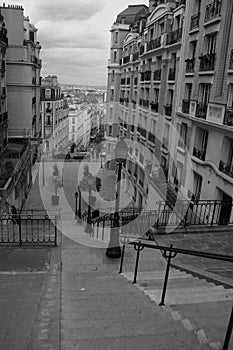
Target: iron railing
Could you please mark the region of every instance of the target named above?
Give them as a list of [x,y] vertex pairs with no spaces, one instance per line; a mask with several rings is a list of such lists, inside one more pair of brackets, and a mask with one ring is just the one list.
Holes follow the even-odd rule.
[[233,126],[233,107],[226,107],[224,118],[223,123],[224,125]]
[[188,73],[194,73],[195,63],[195,57],[191,58],[185,60],[186,64],[186,68],[185,72]]
[[201,102],[198,102],[196,108],[196,113],[195,115],[197,118],[206,119],[207,109],[208,109],[208,105]]
[[215,60],[216,54],[214,53],[210,53],[202,55],[199,57],[200,61],[200,71],[213,71],[215,67]]
[[161,46],[161,37],[159,37],[155,39],[148,42],[147,45],[147,51],[149,51],[157,48]]
[[222,1],[220,0],[214,0],[214,1],[206,6],[205,18],[205,22],[206,22],[213,19],[213,18],[217,17],[221,15],[221,7]]
[[48,215],[44,215],[38,211],[38,214],[32,215],[24,213],[14,216],[7,214],[0,214],[0,244],[16,244],[20,246],[30,244],[52,244],[57,245],[57,230],[58,216],[55,215],[54,218],[50,218]]

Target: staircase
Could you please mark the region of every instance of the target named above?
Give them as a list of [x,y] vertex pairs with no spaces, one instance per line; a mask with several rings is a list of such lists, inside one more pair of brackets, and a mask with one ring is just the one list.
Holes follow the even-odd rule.
[[[203,279],[201,279],[183,271],[180,271],[174,268],[170,268],[168,285],[165,300],[165,305],[177,305],[192,304],[208,302],[226,301],[233,300],[233,289],[227,289],[221,285],[216,285]],[[161,270],[162,271],[148,271],[138,272],[137,279],[137,287],[145,293],[150,299],[158,305],[160,304],[163,286],[165,272]],[[122,274],[129,281],[133,282],[133,272],[126,272]]]

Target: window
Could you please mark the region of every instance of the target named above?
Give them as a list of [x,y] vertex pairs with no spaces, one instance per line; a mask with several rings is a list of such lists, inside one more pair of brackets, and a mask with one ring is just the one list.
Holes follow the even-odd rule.
[[75,117],[72,117],[72,124],[75,124]]
[[50,126],[51,124],[51,117],[50,116],[46,116],[46,125]]
[[111,137],[112,133],[112,125],[109,125],[109,134]]
[[114,50],[113,55],[113,62],[116,62],[117,60],[117,52],[118,51]]
[[72,126],[72,132],[75,132],[75,126]]
[[183,186],[183,164],[181,162],[177,162],[177,176],[178,184],[182,184]]
[[208,84],[204,83],[199,85],[199,97],[198,101],[207,106],[207,105],[209,101],[211,86],[211,84]]
[[192,88],[192,83],[186,83],[185,86],[185,100],[191,101],[189,100],[191,100]]
[[202,186],[202,176],[195,172],[193,172],[193,191],[194,199],[196,199],[196,200],[200,199],[201,190]]
[[195,146],[193,151],[193,155],[203,161],[205,160],[206,151],[207,147],[208,137],[208,131],[204,129],[198,128],[196,129],[195,142]]
[[227,106],[228,108],[232,108],[233,110],[233,84],[229,84],[228,89],[228,99]]
[[119,35],[119,33],[117,32],[115,32],[115,43],[118,43]]
[[205,54],[211,54],[215,53],[216,48],[217,34],[216,32],[209,34],[205,36],[204,47],[205,45]]
[[72,139],[73,143],[75,140],[75,136],[76,135],[72,134]]
[[112,70],[112,81],[115,81],[115,70]]
[[51,89],[45,89],[45,97],[46,99],[50,99],[51,97]]
[[114,89],[111,89],[111,94],[110,99],[113,100],[114,100]]
[[181,142],[182,143],[178,145],[184,147],[186,145],[187,141],[187,124],[185,123],[181,123],[180,134]]

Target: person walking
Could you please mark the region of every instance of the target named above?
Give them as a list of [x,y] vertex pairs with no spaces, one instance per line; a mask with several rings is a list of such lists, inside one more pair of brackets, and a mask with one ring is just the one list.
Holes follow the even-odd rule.
[[18,213],[16,208],[13,204],[11,207],[11,213],[12,213],[11,217],[13,224],[17,224],[18,222]]

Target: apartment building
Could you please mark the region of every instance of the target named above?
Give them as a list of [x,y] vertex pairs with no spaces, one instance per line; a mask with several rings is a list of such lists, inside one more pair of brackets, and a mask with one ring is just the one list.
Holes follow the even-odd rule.
[[[8,129],[8,107],[10,110],[10,103],[12,103],[12,96],[8,99],[8,89],[6,77],[9,66],[5,64],[8,50],[8,32],[5,23],[5,18],[0,14],[0,88],[1,92],[0,113],[0,213],[3,212],[7,213],[10,212],[10,206],[15,205],[17,209],[21,209],[28,194],[31,185],[32,175],[31,169],[32,167],[32,149],[29,134],[26,133],[26,130],[18,135],[8,137],[9,130]],[[17,99],[16,101],[13,103],[17,103]]]
[[[233,2],[229,0],[214,0],[208,1],[195,0],[186,2],[185,33],[182,50],[179,79],[181,83],[179,87],[177,102],[176,125],[179,135],[176,139],[175,150],[175,157],[180,169],[177,175],[177,180],[182,191],[186,192],[187,196],[193,200],[219,200],[224,202],[220,215],[220,221],[227,223],[232,215],[231,208],[226,202],[232,202],[233,194]],[[191,167],[187,165],[187,152],[191,158]]]
[[79,148],[84,145],[83,134],[84,136],[84,119],[86,118],[87,114],[87,107],[84,105],[69,105],[69,143],[70,145],[74,143],[76,144],[77,148]]
[[59,85],[57,76],[48,76],[41,80],[41,117],[42,129],[43,151],[46,152],[54,152],[52,151],[67,149],[69,138],[68,140],[69,130],[69,109],[67,101],[64,97],[62,93],[61,87]]
[[[152,197],[151,201],[166,199],[168,195],[173,198],[177,195],[171,186],[165,189],[169,178],[169,163],[173,162],[170,158],[171,138],[172,128],[175,116],[177,87],[177,79],[181,57],[181,47],[183,32],[183,25],[185,9],[185,1],[174,1],[149,1],[149,6],[142,5],[140,10],[128,25],[125,24],[125,13],[127,14],[131,6],[117,17],[116,21],[111,29],[112,36],[111,43],[111,55],[108,67],[107,121],[108,125],[107,136],[123,136],[130,141],[129,154],[131,159],[127,161],[126,171],[133,181],[134,191],[134,202],[141,207],[148,200],[149,192]],[[158,181],[162,182],[158,189]]]
[[33,24],[31,24],[29,17],[24,17],[24,9],[18,5],[4,5],[0,9],[4,19],[7,31],[8,41],[8,45],[6,57],[7,73],[7,79],[6,83],[7,87],[8,111],[9,121],[9,129],[10,135],[14,136],[22,134],[29,133],[31,137],[38,141],[39,146],[40,130],[40,79],[41,61],[39,56],[41,47],[37,39],[37,30]]

